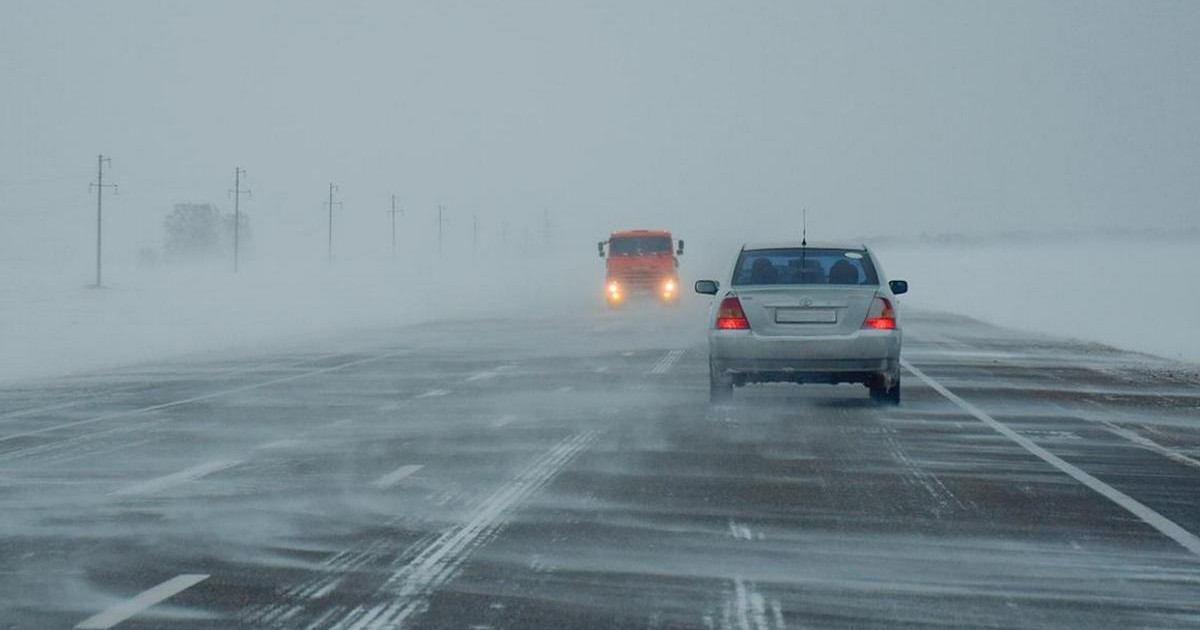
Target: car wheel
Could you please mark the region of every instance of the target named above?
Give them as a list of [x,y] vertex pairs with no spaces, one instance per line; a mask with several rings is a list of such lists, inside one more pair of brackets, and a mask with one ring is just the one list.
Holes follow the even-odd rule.
[[717,404],[728,402],[732,399],[733,391],[733,384],[732,380],[718,377],[710,368],[710,403]]
[[901,400],[900,395],[900,379],[898,377],[894,379],[892,387],[886,387],[882,378],[870,385],[869,384],[870,398],[877,403],[891,405],[899,405]]

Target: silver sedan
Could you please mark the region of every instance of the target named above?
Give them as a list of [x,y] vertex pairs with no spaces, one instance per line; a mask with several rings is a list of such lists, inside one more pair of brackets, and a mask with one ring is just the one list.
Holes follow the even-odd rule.
[[874,401],[893,404],[900,403],[900,354],[902,337],[896,296],[907,292],[907,281],[888,281],[871,251],[863,245],[780,243],[742,247],[724,285],[711,279],[695,282],[697,293],[718,296],[710,312],[710,394],[714,403],[730,399],[734,386],[768,382],[814,383],[859,383],[867,386]]

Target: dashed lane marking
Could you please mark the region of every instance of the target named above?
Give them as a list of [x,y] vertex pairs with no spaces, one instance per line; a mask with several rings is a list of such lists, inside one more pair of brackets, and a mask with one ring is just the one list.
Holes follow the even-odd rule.
[[508,364],[510,365],[504,365],[472,375],[465,379],[465,382],[473,382],[492,379],[498,377],[504,372],[512,370],[516,368],[516,365]]
[[302,445],[303,441],[299,439],[286,438],[259,445],[257,449],[269,450],[293,448]]
[[217,460],[192,467],[185,470],[130,485],[112,492],[111,496],[131,496],[149,494],[204,477],[209,474],[241,464],[243,460]]
[[405,465],[374,480],[370,485],[376,488],[385,489],[395,485],[404,479],[414,474],[422,469],[424,465]]
[[110,628],[167,599],[205,580],[211,576],[204,574],[182,574],[143,592],[131,599],[119,603],[77,624],[75,628],[79,630],[104,630]]
[[676,349],[668,352],[652,367],[648,374],[664,374],[669,371],[674,364],[686,353],[686,349]]
[[597,437],[597,432],[586,432],[563,440],[488,498],[467,522],[445,532],[418,553],[413,560],[391,576],[383,588],[387,595],[385,603],[356,607],[331,627],[337,630],[361,630],[405,627],[406,620],[421,613],[427,608],[431,594],[453,577],[472,552],[487,541],[499,530],[507,513],[547,484]]
[[425,392],[414,397],[416,399],[422,399],[436,397],[440,397],[448,395],[450,392],[444,389],[434,389]]
[[1195,555],[1200,556],[1200,538],[1188,531],[1151,508],[1044,449],[975,406],[961,398],[914,366],[905,359],[901,359],[902,366],[927,385],[974,417],[1034,455],[1121,507],[1182,546]]
[[492,428],[500,428],[506,426],[518,418],[515,414],[504,414],[492,422],[491,425]]

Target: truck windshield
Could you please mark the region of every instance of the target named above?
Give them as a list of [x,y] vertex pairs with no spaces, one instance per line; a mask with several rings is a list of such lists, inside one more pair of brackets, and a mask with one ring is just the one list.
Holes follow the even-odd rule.
[[610,239],[610,254],[618,256],[628,255],[662,254],[671,252],[671,238],[667,236],[649,236],[645,237],[615,237]]
[[866,251],[808,248],[791,248],[744,251],[739,258],[732,282],[733,285],[762,285],[766,284],[787,285],[829,284],[836,285],[878,285],[877,273]]

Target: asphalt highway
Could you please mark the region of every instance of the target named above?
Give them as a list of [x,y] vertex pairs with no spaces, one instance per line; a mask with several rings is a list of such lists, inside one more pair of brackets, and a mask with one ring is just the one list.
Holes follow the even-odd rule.
[[902,406],[877,406],[859,386],[760,386],[737,389],[731,405],[709,406],[703,317],[686,308],[586,313],[574,318],[483,319],[358,332],[266,352],[194,357],[0,388],[0,628],[230,629],[541,628],[1200,628],[1200,381],[1196,368],[1089,344],[1016,332],[941,313],[907,313]]

